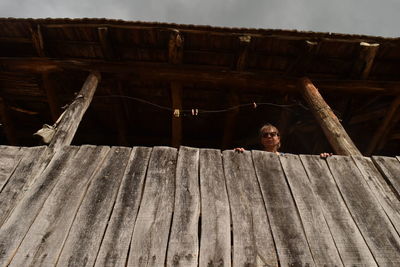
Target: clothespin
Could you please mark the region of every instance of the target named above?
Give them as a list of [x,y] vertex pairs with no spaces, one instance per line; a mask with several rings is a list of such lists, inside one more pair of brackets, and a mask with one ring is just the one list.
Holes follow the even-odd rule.
[[192,109],[191,112],[192,110],[192,115],[195,116],[199,115],[198,114],[198,109]]
[[173,116],[178,118],[179,116],[180,118],[180,110],[178,109],[174,109]]

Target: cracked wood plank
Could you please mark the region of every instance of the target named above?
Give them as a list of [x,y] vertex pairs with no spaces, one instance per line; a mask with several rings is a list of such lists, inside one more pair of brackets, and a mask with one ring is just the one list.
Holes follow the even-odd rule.
[[71,164],[71,160],[78,150],[78,147],[73,147],[67,146],[58,151],[54,156],[49,164],[40,176],[35,179],[35,181],[23,198],[14,209],[11,214],[0,228],[0,266],[7,265],[15,254],[19,246],[42,207],[48,196],[58,181],[59,175]]
[[127,260],[131,239],[136,220],[141,199],[144,182],[148,164],[152,148],[142,147],[133,147],[118,194],[115,206],[100,249],[95,265],[99,267],[103,266],[114,267],[118,266],[125,267]]
[[279,161],[279,156],[274,153],[270,153],[261,151],[253,151],[252,154],[255,168],[267,210],[275,243],[277,248],[277,252],[281,266],[315,266],[314,262],[304,231],[301,221],[289,188],[285,179],[285,176]]
[[198,266],[199,246],[199,237],[198,239],[199,229],[200,201],[199,176],[199,149],[181,146],[179,150],[176,171],[175,194],[174,214],[173,216],[167,254],[167,266],[182,266],[186,267],[193,266]]
[[59,181],[47,199],[20,246],[10,265],[11,266],[32,266],[55,265],[64,242],[73,221],[74,217],[88,186],[90,179],[98,166],[102,161],[109,150],[109,147],[81,146],[73,160],[71,165],[62,172],[59,177]]
[[308,243],[312,252],[313,258],[317,266],[343,266],[342,260],[341,260],[328,226],[323,215],[323,213],[318,201],[315,197],[308,178],[300,159],[297,155],[286,154],[280,157],[281,164],[295,201],[304,229]]
[[95,262],[112,211],[123,174],[127,165],[131,150],[131,148],[123,147],[112,147],[91,181],[86,193],[78,210],[57,262],[58,266],[93,266]]
[[223,152],[223,159],[224,169],[232,215],[233,239],[233,266],[278,266],[278,261],[272,236],[268,217],[258,183],[251,156],[251,152],[238,153],[231,150],[227,150]]
[[231,267],[231,247],[230,224],[230,213],[228,196],[224,176],[222,159],[220,150],[208,149],[200,149],[200,174],[201,208],[201,233],[199,267],[222,266]]
[[0,193],[14,171],[20,160],[24,152],[24,148],[20,150],[20,147],[6,146],[0,146]]
[[334,178],[350,212],[365,240],[378,265],[383,266],[399,266],[400,262],[400,237],[374,195],[371,191],[351,157],[332,156],[327,159],[328,164]]
[[132,238],[130,253],[127,266],[133,266],[137,267],[146,266],[164,266],[165,262],[168,241],[174,202],[174,185],[177,151],[175,148],[163,147],[154,147],[150,158],[142,200]]

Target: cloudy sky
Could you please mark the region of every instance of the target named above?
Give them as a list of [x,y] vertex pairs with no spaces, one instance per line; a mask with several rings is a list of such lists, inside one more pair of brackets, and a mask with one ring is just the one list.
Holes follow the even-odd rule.
[[219,26],[274,29],[291,29],[326,32],[361,34],[389,37],[400,37],[400,0],[250,0],[113,0],[0,0],[0,17],[39,18],[47,17],[58,18],[62,17],[77,18],[90,17],[132,20],[166,22]]

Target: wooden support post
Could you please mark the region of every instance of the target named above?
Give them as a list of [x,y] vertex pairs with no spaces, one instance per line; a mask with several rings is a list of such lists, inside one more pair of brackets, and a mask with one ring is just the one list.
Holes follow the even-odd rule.
[[299,88],[303,96],[309,105],[312,112],[320,125],[328,140],[336,154],[341,155],[362,155],[348,135],[336,116],[331,109],[324,100],[320,94],[317,89],[308,78],[301,78],[299,81]]
[[[230,147],[234,138],[235,126],[236,126],[237,116],[239,112],[239,108],[230,111],[226,114],[225,123],[222,141],[222,149],[226,149]],[[239,45],[239,50],[237,56],[236,63],[233,69],[237,71],[243,71],[246,69],[248,58],[248,54],[249,48],[251,41],[251,36],[246,35],[238,37]],[[227,101],[230,107],[233,106],[237,106],[240,104],[240,100],[238,92],[236,88],[231,88],[228,93]]]
[[[50,112],[53,122],[57,120],[60,115],[60,107],[59,102],[54,89],[54,85],[51,81],[49,72],[42,72],[41,75],[41,86],[43,90],[46,94],[48,103],[49,104]],[[32,42],[39,57],[46,57],[46,54],[44,46],[44,42],[42,34],[40,25],[34,26],[34,25],[29,29],[31,30]]]
[[4,129],[4,132],[7,139],[9,145],[17,145],[18,143],[16,135],[16,133],[12,120],[9,115],[9,111],[6,103],[3,98],[4,97],[0,97],[0,121],[2,125],[1,127]]
[[393,126],[397,119],[395,115],[398,110],[400,110],[400,96],[397,96],[393,102],[391,104],[387,111],[384,119],[382,123],[375,133],[365,153],[368,156],[375,152],[377,148],[381,148],[390,131],[390,130]]
[[[172,117],[172,122],[171,145],[174,147],[179,147],[182,142],[182,117],[180,113],[182,109],[182,84],[177,82],[171,82],[170,86],[172,101],[172,108],[174,109],[174,113]],[[183,36],[177,30],[171,33],[168,46],[169,62],[174,65],[182,64],[183,54]]]
[[[115,98],[111,98],[110,100],[113,112],[115,116],[115,120],[116,126],[118,133],[117,137],[118,139],[118,145],[124,146],[128,146],[127,131],[126,122],[126,118],[124,110],[123,99]],[[112,93],[110,88],[107,88],[108,93],[111,95]],[[116,91],[117,90],[119,90],[117,85]],[[117,84],[119,83],[118,81]],[[118,94],[121,95],[123,94]]]
[[57,151],[64,146],[70,145],[73,139],[79,125],[85,112],[90,104],[98,84],[100,80],[100,74],[96,72],[90,73],[77,97],[68,107],[61,116],[55,126],[55,132],[53,137],[48,147],[54,151]]
[[379,48],[379,44],[375,43],[374,44],[370,44],[365,42],[361,42],[360,44],[359,53],[358,57],[353,66],[353,70],[351,76],[352,78],[359,79],[366,79],[369,75],[371,71],[374,60],[376,55]]

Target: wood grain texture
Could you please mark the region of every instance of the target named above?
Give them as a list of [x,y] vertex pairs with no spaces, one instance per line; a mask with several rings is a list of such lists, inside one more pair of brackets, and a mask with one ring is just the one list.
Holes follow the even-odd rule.
[[198,236],[199,230],[200,200],[199,177],[199,149],[186,147],[180,147],[178,155],[175,180],[175,197],[174,212],[168,245],[167,258],[167,266],[194,266],[198,266],[199,246],[199,240]]
[[70,166],[61,173],[59,177],[59,181],[55,186],[29,230],[12,261],[10,266],[32,266],[55,265],[62,247],[64,241],[70,228],[77,210],[84,195],[87,187],[94,172],[109,150],[109,147],[81,146]]
[[121,184],[111,218],[108,226],[96,260],[95,266],[101,267],[102,266],[118,266],[125,267],[127,260],[131,239],[141,199],[146,172],[150,156],[152,149],[144,147],[133,147]]
[[400,163],[398,159],[396,158],[387,157],[381,156],[373,156],[372,159],[378,169],[381,173],[393,187],[397,193],[399,196],[400,194]]
[[23,198],[14,209],[11,214],[0,228],[0,266],[8,264],[22,241],[43,205],[48,196],[58,181],[58,178],[63,171],[70,166],[71,161],[78,149],[78,147],[65,147],[56,153],[49,164],[40,176],[36,178],[34,183],[26,193]]
[[161,147],[154,147],[151,156],[147,173],[143,196],[138,215],[132,238],[130,253],[128,262],[128,266],[133,266],[137,267],[146,266],[163,266],[165,262],[168,240],[174,203],[174,186],[177,152],[175,148]]
[[342,260],[345,266],[377,266],[373,257],[359,230],[347,208],[327,165],[326,160],[322,159],[318,156],[306,155],[301,155],[300,158],[304,166],[310,181],[314,194],[318,198],[324,214],[324,216],[329,227]]
[[254,165],[259,182],[271,225],[273,235],[275,242],[280,263],[283,266],[315,266],[314,261],[308,244],[306,239],[301,221],[289,188],[279,160],[279,156],[274,153],[259,151],[252,151]]
[[231,267],[231,250],[230,221],[230,213],[228,196],[224,176],[222,158],[220,150],[206,149],[200,149],[200,175],[201,209],[201,231],[200,248],[199,267],[208,267],[221,266]]
[[36,176],[42,172],[47,162],[42,156],[44,155],[45,147],[35,147],[33,148],[25,148],[24,154],[22,158],[11,177],[9,179],[8,183],[5,185],[0,194],[0,226],[2,225],[13,209],[22,198],[23,196],[29,189]]
[[387,183],[370,158],[364,157],[353,157],[353,159],[373,193],[378,200],[381,206],[382,206],[393,225],[396,229],[399,234],[400,232],[400,202],[396,195],[392,190],[392,189]]
[[96,72],[90,73],[76,98],[68,107],[61,116],[59,121],[56,127],[56,131],[48,147],[54,151],[58,151],[62,146],[70,145],[72,141],[84,114],[89,106],[96,90],[98,84],[100,80],[100,74]]
[[333,156],[328,158],[327,162],[340,191],[353,218],[361,232],[377,263],[382,266],[400,266],[400,238],[384,211],[366,183],[360,172],[352,159],[348,157]]
[[229,150],[223,151],[223,158],[224,170],[227,186],[231,210],[233,233],[233,266],[278,266],[278,262],[267,214],[254,169],[250,151],[239,153]]
[[1,192],[4,186],[13,172],[17,165],[22,155],[24,149],[23,148],[20,152],[20,147],[6,146],[0,146],[0,192]]
[[307,240],[313,256],[316,266],[343,266],[343,265],[328,226],[323,215],[318,199],[315,197],[307,175],[301,162],[299,156],[295,155],[286,154],[280,157],[281,164],[297,207],[306,235]]
[[113,208],[120,183],[129,159],[131,148],[121,147],[112,147],[98,170],[91,181],[86,194],[80,206],[65,242],[57,262],[57,266],[93,266],[96,258]]

